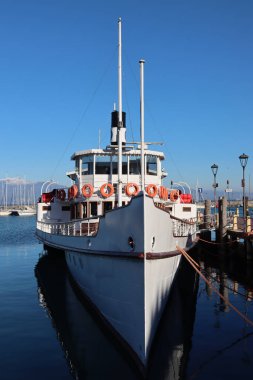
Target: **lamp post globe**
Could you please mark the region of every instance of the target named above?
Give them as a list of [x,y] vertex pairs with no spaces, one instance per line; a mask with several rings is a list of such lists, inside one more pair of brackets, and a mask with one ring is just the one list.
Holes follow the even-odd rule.
[[213,185],[214,191],[214,206],[215,208],[214,209],[216,214],[216,189],[218,186],[218,184],[216,182],[216,177],[218,170],[218,166],[217,164],[213,164],[211,167],[212,172],[214,177],[214,181]]

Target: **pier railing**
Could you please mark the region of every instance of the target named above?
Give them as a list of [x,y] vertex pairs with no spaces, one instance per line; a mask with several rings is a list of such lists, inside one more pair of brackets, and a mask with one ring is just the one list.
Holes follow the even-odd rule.
[[99,222],[99,218],[93,218],[83,221],[61,222],[48,223],[46,222],[38,221],[37,224],[37,229],[47,233],[59,235],[76,236],[91,236],[96,234],[98,230]]

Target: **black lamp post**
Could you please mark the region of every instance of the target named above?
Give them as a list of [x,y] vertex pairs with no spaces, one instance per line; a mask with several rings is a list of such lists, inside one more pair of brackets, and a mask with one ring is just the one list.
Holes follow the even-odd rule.
[[229,190],[230,192],[229,184],[229,180],[227,180],[227,192],[228,206],[228,210],[230,213],[230,203]]
[[246,218],[246,210],[245,193],[245,174],[244,176],[245,171],[245,167],[246,167],[249,156],[244,153],[243,154],[239,156],[239,158],[241,165],[243,169],[243,178],[241,184],[241,185],[243,189],[243,217]]
[[216,177],[218,170],[218,165],[214,164],[211,167],[212,173],[213,171],[214,181],[213,185],[214,191],[214,199],[215,211],[216,209],[216,189],[218,186],[218,184],[216,182]]

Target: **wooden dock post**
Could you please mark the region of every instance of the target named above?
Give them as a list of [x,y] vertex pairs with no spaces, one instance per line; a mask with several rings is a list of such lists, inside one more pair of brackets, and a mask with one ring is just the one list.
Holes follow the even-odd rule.
[[237,230],[238,228],[237,222],[238,218],[238,214],[236,212],[233,217],[233,230]]
[[227,218],[227,199],[224,197],[223,197],[219,199],[218,204],[218,213],[219,219],[218,228],[217,233],[218,231],[218,241],[222,242],[223,241],[226,234]]
[[204,218],[204,228],[208,229],[210,228],[211,216],[211,200],[205,200]]
[[250,233],[252,229],[251,226],[251,218],[248,214],[248,216],[246,216],[246,232],[249,233]]

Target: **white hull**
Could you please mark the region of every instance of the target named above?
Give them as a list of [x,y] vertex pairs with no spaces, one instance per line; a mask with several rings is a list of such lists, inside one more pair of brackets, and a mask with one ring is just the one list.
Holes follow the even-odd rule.
[[[169,213],[156,207],[152,199],[142,195],[133,198],[128,206],[112,210],[100,218],[98,231],[95,236],[70,236],[53,233],[49,228],[48,232],[42,231],[38,223],[37,235],[45,244],[65,251],[67,264],[74,279],[85,294],[114,329],[137,355],[141,362],[145,367],[154,334],[167,301],[169,292],[180,261],[180,253],[175,249],[177,245],[188,250],[193,244],[196,236],[195,225],[187,225],[188,230],[178,236],[178,220],[171,217]],[[134,248],[129,244],[129,236],[134,241]]]

